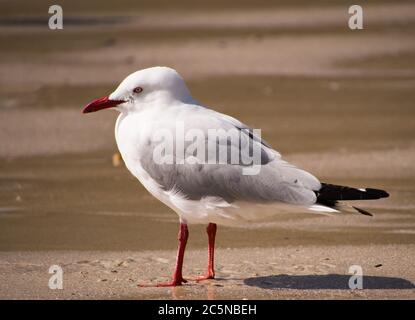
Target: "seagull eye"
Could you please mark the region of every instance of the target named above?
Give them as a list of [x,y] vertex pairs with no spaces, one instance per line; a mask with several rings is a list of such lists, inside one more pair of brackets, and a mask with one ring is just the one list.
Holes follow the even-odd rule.
[[135,93],[139,93],[143,91],[144,90],[140,87],[136,87],[133,91]]

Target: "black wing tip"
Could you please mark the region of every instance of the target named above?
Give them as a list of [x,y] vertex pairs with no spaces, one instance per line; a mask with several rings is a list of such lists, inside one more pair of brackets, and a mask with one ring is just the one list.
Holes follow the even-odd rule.
[[372,188],[357,188],[323,183],[320,190],[316,192],[319,201],[332,200],[373,200],[390,197],[389,193],[384,190]]
[[378,199],[383,198],[388,198],[390,196],[389,193],[384,190],[379,189],[367,188],[366,187],[366,191],[367,193],[377,197]]

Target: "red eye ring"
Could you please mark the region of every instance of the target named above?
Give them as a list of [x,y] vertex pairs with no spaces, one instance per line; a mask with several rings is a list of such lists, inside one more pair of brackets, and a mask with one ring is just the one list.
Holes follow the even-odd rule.
[[139,93],[143,91],[144,90],[140,87],[136,87],[133,91],[135,93]]

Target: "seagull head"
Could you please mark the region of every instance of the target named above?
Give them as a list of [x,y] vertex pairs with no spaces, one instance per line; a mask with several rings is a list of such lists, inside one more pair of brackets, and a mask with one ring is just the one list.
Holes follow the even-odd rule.
[[155,104],[159,104],[163,103],[168,104],[175,101],[188,102],[192,101],[189,91],[183,79],[178,72],[171,68],[165,67],[153,67],[134,72],[125,78],[119,85],[116,90],[109,95],[95,100],[91,102],[83,108],[83,113],[88,113],[110,108],[114,108],[121,112],[130,112],[144,108]]

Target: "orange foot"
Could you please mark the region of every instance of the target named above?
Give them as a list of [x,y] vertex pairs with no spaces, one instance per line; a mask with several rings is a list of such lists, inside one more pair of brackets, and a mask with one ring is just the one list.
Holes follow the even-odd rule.
[[199,276],[195,278],[192,278],[191,280],[199,282],[200,281],[208,280],[210,279],[214,279],[215,277],[214,273],[212,272],[207,272],[203,275]]
[[188,281],[182,278],[178,278],[180,279],[174,279],[168,282],[164,282],[155,284],[138,284],[139,287],[172,287],[184,285],[182,284],[187,282]]

